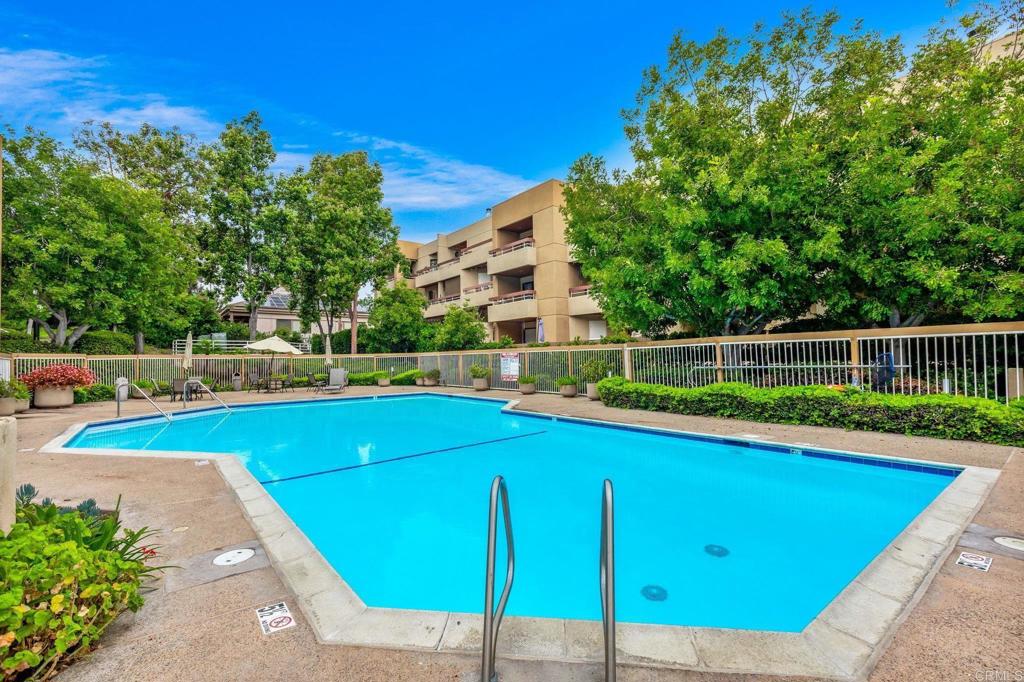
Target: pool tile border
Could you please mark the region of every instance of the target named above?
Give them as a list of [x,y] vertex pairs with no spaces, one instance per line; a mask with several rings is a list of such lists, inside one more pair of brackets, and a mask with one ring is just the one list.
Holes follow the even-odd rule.
[[[1000,470],[969,466],[959,469],[922,460],[877,457],[819,448],[770,444],[742,438],[715,436],[516,410],[518,401],[423,391],[394,396],[429,395],[506,403],[502,409],[516,415],[575,422],[748,446],[766,450],[882,466],[953,476],[953,480],[801,633],[792,633],[618,623],[617,644],[620,664],[710,672],[805,676],[841,680],[861,679],[873,665],[898,626],[919,599],[998,478]],[[234,455],[219,453],[71,448],[64,446],[89,424],[80,422],[39,449],[39,453],[190,459],[213,461],[250,521],[276,570],[295,597],[320,643],[480,655],[482,615],[368,607]],[[597,663],[602,660],[601,626],[594,621],[509,617],[503,621],[498,655],[507,658]],[[342,396],[336,400],[382,399],[386,396]],[[312,401],[274,401],[252,405],[287,404]],[[139,420],[134,418],[92,423],[105,424]],[[194,414],[222,408],[199,408]]]

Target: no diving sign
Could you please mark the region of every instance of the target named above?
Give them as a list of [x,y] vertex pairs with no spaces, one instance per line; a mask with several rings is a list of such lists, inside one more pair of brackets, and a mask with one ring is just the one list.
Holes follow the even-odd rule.
[[256,609],[256,612],[260,626],[264,634],[267,635],[295,626],[295,622],[288,607],[284,602],[283,602]]
[[984,572],[988,572],[992,563],[992,558],[968,552],[961,552],[955,564]]

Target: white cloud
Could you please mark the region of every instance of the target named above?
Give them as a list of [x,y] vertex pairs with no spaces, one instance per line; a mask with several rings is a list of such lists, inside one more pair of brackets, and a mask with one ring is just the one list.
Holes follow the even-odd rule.
[[[296,167],[301,166],[308,168],[313,155],[310,153],[303,153],[277,150],[276,153],[276,159],[270,170],[274,173],[289,173],[295,170]],[[282,145],[286,147],[289,145]]]
[[504,172],[489,166],[471,163],[442,155],[422,147],[403,142],[352,132],[340,132],[335,134],[346,139],[355,146],[367,146],[384,170],[384,188],[385,203],[397,210],[424,210],[453,209],[492,203],[523,191],[534,183],[524,178]]
[[219,126],[200,108],[172,104],[165,96],[153,93],[131,94],[121,91],[100,80],[106,63],[102,57],[80,57],[66,53],[41,49],[13,50],[0,47],[0,106],[7,115],[15,114],[29,122],[46,124],[64,132],[88,120],[105,120],[119,127],[134,128],[146,121],[163,128],[176,126],[205,138],[214,135]]

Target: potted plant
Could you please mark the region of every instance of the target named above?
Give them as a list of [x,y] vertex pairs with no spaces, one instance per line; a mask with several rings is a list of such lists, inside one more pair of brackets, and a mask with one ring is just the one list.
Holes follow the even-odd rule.
[[470,374],[473,380],[473,390],[482,391],[489,389],[489,379],[491,375],[491,371],[489,367],[482,365],[470,365]]
[[134,383],[135,385],[131,392],[131,398],[141,399],[147,397],[152,397],[155,393],[157,388],[153,381],[146,379],[140,379]]
[[532,375],[521,375],[519,378],[519,385],[521,393],[524,395],[534,394],[536,391],[536,387],[537,377]]
[[89,369],[65,364],[57,364],[36,369],[20,377],[27,387],[33,391],[33,400],[36,408],[48,408],[67,407],[72,405],[74,401],[74,388],[88,386],[96,382],[95,376]]
[[390,376],[383,376],[377,378],[377,385],[380,387],[389,387],[391,384],[391,380]]
[[441,372],[439,368],[435,368],[424,372],[424,386],[438,386],[441,376]]
[[611,364],[599,358],[592,358],[581,363],[580,367],[582,376],[586,384],[586,395],[591,400],[599,400],[597,388],[597,383],[603,378],[609,375],[613,370]]
[[27,386],[18,379],[11,379],[10,383],[14,388],[15,413],[19,413],[29,410],[31,395]]
[[564,376],[556,380],[556,385],[560,387],[560,392],[563,397],[570,398],[576,397],[578,390],[576,377],[570,376]]
[[414,376],[415,386],[423,386],[425,383],[425,372],[417,369],[413,376]]
[[12,381],[0,379],[0,417],[12,416],[16,410],[16,399],[17,388]]

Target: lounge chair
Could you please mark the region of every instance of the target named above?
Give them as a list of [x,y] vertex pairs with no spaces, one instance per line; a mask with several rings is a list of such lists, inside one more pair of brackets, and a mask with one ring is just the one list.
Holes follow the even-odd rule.
[[329,370],[329,376],[327,384],[320,388],[321,391],[332,393],[345,391],[344,390],[348,383],[348,370],[341,368],[333,368]]
[[258,372],[248,372],[248,393],[255,389],[258,392],[267,386],[265,380],[260,378]]
[[315,392],[319,392],[326,384],[325,381],[317,379],[313,373],[307,373],[308,384],[307,385],[307,392],[311,390]]
[[196,376],[194,377],[189,377],[187,381],[187,387],[189,392],[188,396],[189,400],[201,400],[208,393],[208,389],[204,387],[203,377]]

